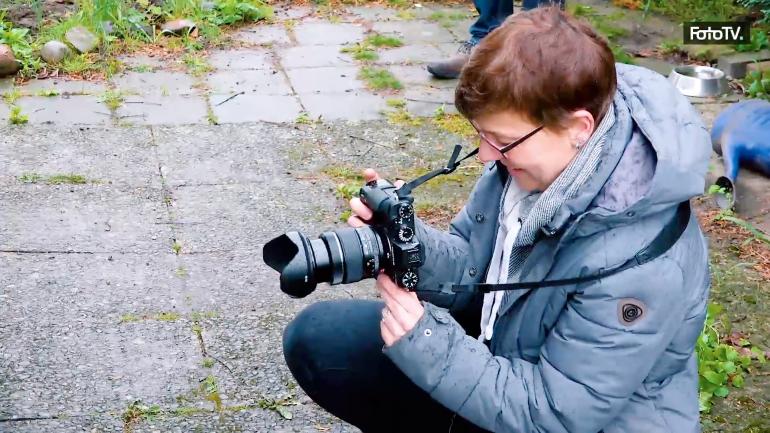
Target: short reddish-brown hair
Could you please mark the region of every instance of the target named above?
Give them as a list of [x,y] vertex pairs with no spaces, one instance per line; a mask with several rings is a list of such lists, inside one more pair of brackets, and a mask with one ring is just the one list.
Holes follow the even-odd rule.
[[533,122],[558,130],[563,130],[568,115],[575,110],[587,109],[598,123],[611,103],[617,86],[614,56],[606,41],[586,24],[555,7],[543,7],[511,16],[503,24],[488,35],[474,48],[469,61],[462,71],[455,95],[455,106],[468,119],[492,112],[511,110],[523,115]]

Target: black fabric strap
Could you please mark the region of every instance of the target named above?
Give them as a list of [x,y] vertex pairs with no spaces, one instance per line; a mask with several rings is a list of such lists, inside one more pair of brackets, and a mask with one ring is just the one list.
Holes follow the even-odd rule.
[[634,267],[642,265],[656,259],[667,251],[676,243],[687,228],[691,213],[689,201],[681,203],[672,219],[653,240],[650,244],[638,252],[631,258],[622,264],[606,270],[601,270],[595,274],[579,277],[565,279],[501,284],[469,284],[463,285],[447,283],[440,286],[439,292],[448,293],[456,293],[480,291],[484,293],[494,291],[532,289],[579,284],[604,278]]

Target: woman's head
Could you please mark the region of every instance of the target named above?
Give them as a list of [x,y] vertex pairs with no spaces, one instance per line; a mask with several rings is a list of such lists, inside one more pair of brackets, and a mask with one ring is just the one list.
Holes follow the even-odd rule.
[[[576,154],[580,145],[586,142],[611,103],[616,87],[616,74],[613,54],[606,42],[589,27],[556,8],[548,7],[518,14],[510,17],[475,48],[468,63],[464,68],[456,92],[456,107],[482,134],[480,157],[483,161],[501,160],[522,189],[543,191],[566,167]],[[544,127],[503,155],[496,149],[525,136],[540,127]]]

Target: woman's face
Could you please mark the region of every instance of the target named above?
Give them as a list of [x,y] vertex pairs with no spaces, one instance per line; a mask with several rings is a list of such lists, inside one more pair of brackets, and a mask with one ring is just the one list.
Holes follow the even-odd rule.
[[556,131],[549,128],[542,129],[503,155],[494,147],[500,148],[528,134],[540,126],[532,123],[523,116],[513,111],[502,111],[485,114],[472,120],[475,125],[492,144],[481,138],[480,143],[479,159],[484,163],[499,160],[505,166],[520,188],[527,191],[544,191],[563,171],[578,152],[575,144],[583,145],[593,132],[594,123],[592,115],[583,109],[572,114],[568,127],[562,131]]

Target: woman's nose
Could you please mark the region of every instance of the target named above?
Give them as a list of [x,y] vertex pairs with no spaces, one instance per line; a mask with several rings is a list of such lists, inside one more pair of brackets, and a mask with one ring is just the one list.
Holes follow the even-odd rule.
[[500,160],[503,157],[498,150],[492,148],[489,144],[485,143],[481,139],[480,146],[478,155],[478,159],[483,163]]

